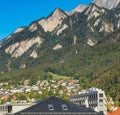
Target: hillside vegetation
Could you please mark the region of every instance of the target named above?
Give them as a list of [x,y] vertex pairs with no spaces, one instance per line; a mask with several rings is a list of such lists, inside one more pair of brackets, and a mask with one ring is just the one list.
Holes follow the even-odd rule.
[[[55,52],[51,51],[49,52],[51,53],[46,53],[44,54],[44,58],[41,57],[40,58],[36,60],[29,60],[28,62],[30,66],[29,68],[18,70],[12,70],[11,68],[10,72],[6,73],[0,75],[0,80],[1,82],[6,81],[4,82],[8,81],[10,85],[11,84],[15,84],[17,85],[21,83],[18,81],[23,81],[26,79],[30,79],[32,85],[33,84],[39,79],[46,79],[59,78],[61,76],[68,76],[72,77],[76,79],[79,79],[81,88],[84,89],[91,87],[97,87],[102,89],[106,91],[106,93],[113,97],[116,101],[120,99],[120,48],[119,36],[118,35],[115,39],[116,34],[119,34],[119,30],[118,33],[114,33],[110,39],[101,41],[96,45],[91,47],[87,46],[83,48],[80,47],[82,46],[77,46],[78,53],[76,54],[74,51],[74,46],[68,47],[67,46],[65,50],[60,50]],[[42,58],[42,62],[41,59],[41,58]],[[11,65],[14,66],[16,65]]]
[[14,32],[9,36],[4,39],[0,42],[0,82],[8,82],[10,88],[11,84],[15,86],[23,84],[25,80],[30,80],[29,85],[35,84],[38,80],[46,79],[48,80],[52,79],[67,78],[78,79],[81,89],[85,89],[91,87],[97,87],[105,90],[106,94],[112,96],[114,100],[120,101],[120,3],[119,3],[111,9],[106,8],[102,7],[95,3],[90,3],[82,13],[78,11],[73,13],[74,14],[69,15],[64,11],[58,8],[55,9],[48,17],[37,20],[33,22],[28,26],[24,27],[20,32]]

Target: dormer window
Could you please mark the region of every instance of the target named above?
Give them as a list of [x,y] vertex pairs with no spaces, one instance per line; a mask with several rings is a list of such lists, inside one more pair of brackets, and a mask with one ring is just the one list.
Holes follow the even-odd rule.
[[50,111],[53,111],[54,110],[54,106],[51,104],[49,104],[48,107]]
[[68,109],[67,105],[63,104],[62,106],[63,110],[68,110]]

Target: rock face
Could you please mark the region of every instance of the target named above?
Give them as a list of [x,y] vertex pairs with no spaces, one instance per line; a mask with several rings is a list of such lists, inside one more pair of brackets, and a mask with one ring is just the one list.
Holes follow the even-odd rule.
[[[35,44],[37,44],[37,47],[40,47],[40,44],[42,44],[43,39],[39,37],[35,37],[37,38],[33,38],[29,40],[27,40],[20,42],[16,42],[16,43],[9,46],[5,49],[5,52],[11,54],[13,58],[14,57],[19,57],[20,56],[29,50],[29,48],[33,46]],[[31,55],[31,57],[34,57],[34,58],[37,57],[36,55],[34,56],[35,52],[34,51]]]
[[89,6],[85,12],[85,13],[87,16],[87,21],[90,22],[88,26],[90,26],[91,29],[94,33],[94,29],[95,31],[97,27],[97,31],[100,32],[108,32],[109,33],[114,31],[114,24],[108,21],[107,21],[103,18],[100,16],[105,16],[106,14],[105,15],[106,11],[104,8],[100,8],[97,6],[93,4],[89,5]]
[[53,50],[57,50],[62,48],[62,45],[58,44],[56,44],[53,48]]
[[94,46],[97,42],[94,41],[90,39],[89,38],[87,44],[91,46]]
[[47,19],[43,19],[38,22],[42,27],[43,28],[45,32],[52,32],[57,26],[57,25],[61,23],[63,19],[67,17],[67,16],[64,12],[59,9],[56,9],[51,16],[50,15]]
[[99,14],[102,14],[106,11],[103,9],[101,9],[97,7],[94,5],[90,5],[86,11],[85,12],[86,15],[88,15],[88,20],[94,17],[96,18],[97,17],[101,15]]
[[35,51],[33,51],[30,55],[30,57],[37,58],[38,56],[37,52]]
[[[43,56],[44,48],[52,49],[51,50],[55,52],[63,50],[66,46],[74,46],[74,50],[77,51],[75,47],[77,47],[77,45],[83,45],[82,48],[86,45],[93,46],[99,42],[101,40],[107,38],[105,37],[119,29],[120,25],[120,14],[119,10],[120,8],[119,4],[120,0],[94,0],[94,2],[87,6],[85,5],[80,5],[70,12],[65,12],[60,9],[55,9],[51,15],[46,18],[41,19],[33,22],[27,27],[19,28],[17,29],[5,39],[1,42],[0,43],[0,50],[2,49],[6,54],[10,54],[11,57],[21,57],[22,59],[23,53],[26,57],[39,58],[42,53]],[[75,13],[75,12],[79,12],[80,13]],[[110,9],[112,10],[107,10]]]
[[93,4],[94,2],[97,6],[102,7],[109,9],[113,9],[113,8],[117,7],[117,6],[120,2],[120,0],[94,0]]
[[62,26],[58,29],[56,34],[58,35],[62,33],[62,31],[66,29],[67,28],[69,27],[65,24],[64,25],[60,25]]
[[20,27],[22,28],[18,28],[13,32],[16,33],[20,32],[24,30],[24,28]]
[[80,13],[84,11],[87,7],[86,5],[80,5],[76,7],[76,8],[69,12],[66,12],[69,16],[75,13],[75,12],[79,12]]
[[36,23],[34,23],[29,27],[29,31],[33,32],[37,30],[38,28]]

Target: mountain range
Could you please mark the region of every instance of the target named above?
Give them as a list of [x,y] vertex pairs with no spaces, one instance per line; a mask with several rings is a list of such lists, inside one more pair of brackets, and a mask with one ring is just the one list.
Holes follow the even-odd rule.
[[[58,8],[57,8],[46,18],[42,18],[32,22],[29,26],[17,28],[14,32],[0,42],[0,72],[1,70],[0,79],[2,81],[11,81],[11,79],[16,79],[18,80],[30,78],[32,79],[35,78],[37,79],[43,76],[46,76],[46,72],[52,72],[56,74],[63,75],[71,76],[80,80],[81,85],[83,88],[90,87],[89,81],[94,86],[100,87],[106,91],[110,94],[115,98],[120,99],[118,92],[119,92],[120,86],[119,84],[120,80],[119,76],[120,74],[119,70],[120,58],[119,49],[120,51],[120,0],[95,0],[87,6],[85,5],[80,5],[71,11],[70,12],[64,11]],[[116,86],[116,90],[114,91],[112,84]],[[110,85],[106,86],[106,83]]]

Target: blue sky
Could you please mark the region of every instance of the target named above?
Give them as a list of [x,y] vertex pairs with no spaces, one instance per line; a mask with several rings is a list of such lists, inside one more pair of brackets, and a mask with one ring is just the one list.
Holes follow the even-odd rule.
[[69,11],[73,9],[80,4],[88,4],[93,0],[0,0],[0,40],[4,38],[11,33],[17,28],[23,26],[27,26],[33,21],[39,19],[43,17],[47,17],[55,8],[61,8],[62,10]]

